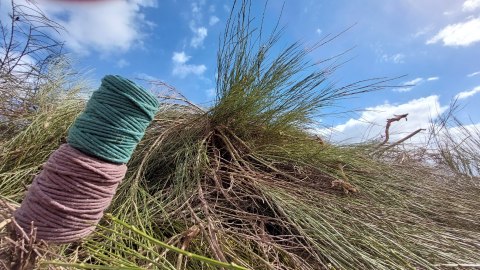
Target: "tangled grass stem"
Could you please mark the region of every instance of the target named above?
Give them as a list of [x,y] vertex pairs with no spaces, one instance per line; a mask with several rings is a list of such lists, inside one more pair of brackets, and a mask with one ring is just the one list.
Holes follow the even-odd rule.
[[63,267],[71,267],[79,269],[86,269],[107,270],[143,270],[144,268],[137,267],[131,266],[117,266],[113,267],[111,266],[97,265],[81,263],[67,263],[55,261],[44,261],[39,265],[42,267],[54,266]]
[[140,230],[134,226],[130,225],[119,219],[115,217],[111,214],[104,215],[109,219],[116,223],[121,225],[135,233],[138,234],[156,244],[162,247],[183,255],[190,258],[198,260],[211,265],[219,267],[223,267],[227,269],[240,270],[248,270],[250,269],[232,263],[228,263],[222,262],[209,258],[193,253],[184,250],[168,244],[161,241],[145,233],[144,231]]

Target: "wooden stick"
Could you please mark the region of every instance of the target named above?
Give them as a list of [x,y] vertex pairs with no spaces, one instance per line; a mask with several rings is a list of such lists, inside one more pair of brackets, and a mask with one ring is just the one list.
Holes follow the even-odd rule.
[[404,118],[407,120],[408,113],[406,114],[398,115],[394,115],[394,117],[392,118],[387,119],[387,124],[385,128],[385,137],[384,141],[378,146],[381,146],[387,143],[389,139],[389,129],[391,125],[392,122],[399,121]]
[[[373,154],[379,154],[379,155],[388,150],[400,144],[409,139],[417,134],[422,131],[425,131],[426,129],[421,128],[419,129],[418,129],[402,139],[382,149],[378,149],[377,147],[378,150],[373,152]],[[381,146],[380,144],[379,147]]]

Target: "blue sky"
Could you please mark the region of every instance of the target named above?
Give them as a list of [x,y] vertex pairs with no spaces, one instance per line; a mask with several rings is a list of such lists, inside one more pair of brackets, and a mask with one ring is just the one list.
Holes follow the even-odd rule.
[[[399,85],[416,85],[372,93],[343,101],[330,111],[346,111],[357,110],[357,112],[321,119],[323,126],[335,131],[333,136],[336,141],[357,141],[367,138],[378,138],[383,129],[385,120],[395,114],[410,113],[408,121],[396,124],[391,129],[398,137],[420,128],[427,128],[430,119],[434,119],[447,108],[453,98],[458,97],[464,108],[457,114],[462,120],[480,123],[480,8],[480,0],[309,0],[286,0],[280,24],[286,27],[280,47],[298,40],[311,44],[330,34],[336,34],[352,25],[356,25],[333,42],[312,53],[311,60],[316,61],[335,55],[353,47],[345,59],[351,59],[330,79],[340,85],[366,78],[407,75],[395,83]],[[92,70],[89,75],[96,87],[101,77],[107,74],[120,74],[132,79],[141,78],[162,80],[175,87],[194,102],[206,105],[213,99],[218,39],[223,30],[233,1],[207,0],[119,0],[91,1],[81,4],[70,4],[43,0],[40,4],[47,14],[63,24],[69,32],[62,35],[66,42],[66,48],[76,60],[77,66],[83,70]],[[284,1],[270,0],[267,5],[266,28],[270,27],[279,15]],[[254,1],[252,13],[259,18],[265,1]]]

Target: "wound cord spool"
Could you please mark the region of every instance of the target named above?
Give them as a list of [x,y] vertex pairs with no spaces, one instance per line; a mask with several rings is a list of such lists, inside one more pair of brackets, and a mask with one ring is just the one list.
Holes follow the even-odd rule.
[[103,78],[100,88],[93,93],[84,110],[75,121],[68,133],[67,144],[63,144],[49,157],[42,170],[35,178],[26,196],[21,205],[14,213],[14,218],[24,231],[30,231],[32,221],[36,231],[36,238],[51,243],[69,243],[80,239],[90,234],[103,216],[103,212],[109,205],[116,191],[118,185],[124,177],[127,170],[126,165],[138,143],[144,135],[145,130],[152,120],[158,109],[158,101],[154,96],[132,82],[119,76],[108,75]]
[[158,103],[157,99],[142,88],[136,85],[132,82],[119,76],[108,75],[103,78],[102,84],[98,90],[94,92],[82,114],[77,118],[69,131],[67,141],[72,146],[83,152],[104,160],[116,163],[127,163],[131,156],[136,146],[143,136],[146,128],[149,125],[158,109]]

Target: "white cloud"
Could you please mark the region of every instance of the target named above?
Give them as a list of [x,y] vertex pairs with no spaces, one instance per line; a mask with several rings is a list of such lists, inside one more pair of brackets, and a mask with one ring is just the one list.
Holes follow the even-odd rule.
[[316,31],[317,34],[320,35],[321,35],[323,31],[319,28],[317,28]]
[[[11,75],[13,75],[24,83],[34,83],[34,76],[30,76],[32,70],[36,68],[37,60],[30,55],[27,54],[22,56],[21,52],[15,51],[10,51],[8,57],[10,61],[6,61],[4,68],[11,70]],[[0,77],[0,91],[5,91],[6,87],[7,87],[9,91],[15,92],[14,96],[23,97],[27,94],[25,91],[10,87],[2,84],[7,81],[5,77]],[[5,48],[0,47],[0,58],[2,61],[5,56],[6,52]],[[2,103],[6,101],[3,99]]]
[[[461,126],[457,126],[448,128],[448,132],[451,136],[450,137],[454,139],[455,142],[464,144],[465,142],[472,141],[478,149],[478,143],[476,143],[476,137],[478,136],[472,136],[472,134],[479,134],[480,136],[480,123],[476,123],[474,124],[470,124]],[[441,133],[445,135],[445,132]],[[479,151],[480,153],[480,148]]]
[[[13,50],[9,52],[9,56],[8,58],[12,61],[6,61],[5,64],[7,69],[12,69],[12,74],[15,74],[21,78],[22,74],[26,75],[26,73],[31,72],[31,69],[35,66],[37,62],[35,58],[28,54],[22,55],[19,51],[15,50]],[[4,58],[6,54],[6,48],[2,47],[0,47],[0,59]]]
[[467,75],[467,77],[473,77],[479,75],[480,75],[480,71],[476,72],[474,72]]
[[[190,46],[194,48],[199,48],[197,47],[202,46],[204,41],[208,34],[208,29],[202,25],[203,17],[204,19],[204,14],[203,10],[206,3],[205,1],[201,1],[197,2],[193,2],[191,5],[191,19],[189,23],[190,30],[192,31],[193,35],[190,41]],[[214,18],[213,20],[212,17],[217,18],[213,15],[210,19],[209,23],[216,23]]]
[[393,55],[383,54],[382,56],[382,60],[386,62],[391,62],[397,64],[404,63],[405,57],[405,55],[401,53],[398,53]]
[[[436,118],[448,108],[447,106],[441,106],[439,102],[439,97],[435,95],[412,100],[406,103],[396,105],[388,103],[368,108],[356,119],[351,118],[346,123],[335,126],[330,129],[324,129],[319,132],[327,137],[331,137],[332,141],[336,142],[355,143],[371,139],[381,139],[385,130],[386,120],[394,115],[398,115],[408,113],[408,121],[403,120],[393,123],[390,128],[390,143],[404,137],[420,128],[428,128],[431,120]],[[425,138],[418,135],[409,140],[412,142],[422,142]]]
[[398,92],[408,92],[412,90],[414,88],[412,87],[403,87],[401,88],[397,88],[393,89],[393,91]]
[[480,0],[466,0],[463,4],[463,11],[470,12],[468,11],[473,11],[479,8],[480,8]]
[[415,38],[426,35],[427,34],[431,31],[432,31],[432,26],[428,26],[418,30],[414,35],[413,33],[413,37]]
[[206,90],[206,94],[208,98],[214,98],[216,94],[216,92],[215,88],[210,88]]
[[427,81],[434,81],[439,80],[439,77],[437,76],[433,77],[431,77],[427,78]]
[[478,86],[473,89],[469,91],[465,91],[458,93],[455,97],[455,99],[462,100],[460,99],[465,99],[474,95],[478,93],[480,93],[480,86]]
[[41,7],[45,11],[48,16],[62,24],[68,31],[65,37],[66,41],[66,45],[77,53],[87,54],[91,51],[95,51],[105,53],[119,51],[127,51],[135,44],[141,41],[144,35],[142,30],[145,25],[153,25],[146,20],[141,8],[150,7],[156,7],[156,0],[129,0],[127,1],[91,1],[83,3],[66,1],[55,3],[43,1]]
[[212,26],[218,23],[220,20],[217,16],[211,16],[209,20],[209,25]]
[[216,6],[212,4],[212,5],[209,6],[209,11],[210,13],[214,13],[216,10]]
[[461,23],[453,24],[449,25],[444,28],[436,35],[427,41],[426,44],[434,44],[442,40],[444,46],[468,46],[475,43],[480,41],[480,18],[472,18],[467,21]]
[[185,64],[191,57],[186,55],[183,51],[179,53],[178,52],[174,52],[172,59],[174,63],[179,64]]
[[405,82],[404,85],[416,85],[423,81],[424,79],[420,77],[418,78],[416,78],[410,81]]
[[223,9],[226,13],[230,13],[231,9],[229,5],[225,4],[223,5]]
[[407,87],[405,87],[393,89],[393,91],[400,92],[408,92],[412,90],[414,86],[416,86],[424,82],[424,79],[420,77],[419,77],[410,81],[404,82],[403,85]]
[[191,5],[191,11],[193,14],[197,14],[200,13],[200,5],[198,3],[194,2]]
[[135,75],[138,79],[150,81],[163,81],[163,80],[157,77],[144,73],[136,73],[136,75]]
[[191,74],[198,75],[202,75],[206,70],[207,69],[205,65],[199,65],[187,64],[187,63],[191,57],[187,55],[183,51],[181,52],[174,52],[172,58],[173,63],[174,67],[173,66],[172,74],[181,78],[185,78],[187,76]]
[[199,47],[199,46],[203,45],[204,40],[207,36],[208,34],[208,30],[204,27],[200,27],[196,28],[193,28],[191,29],[194,34],[194,35],[191,40],[190,45],[195,48]]
[[116,62],[116,66],[119,68],[121,68],[129,66],[131,64],[128,61],[122,58],[123,59],[121,59]]

